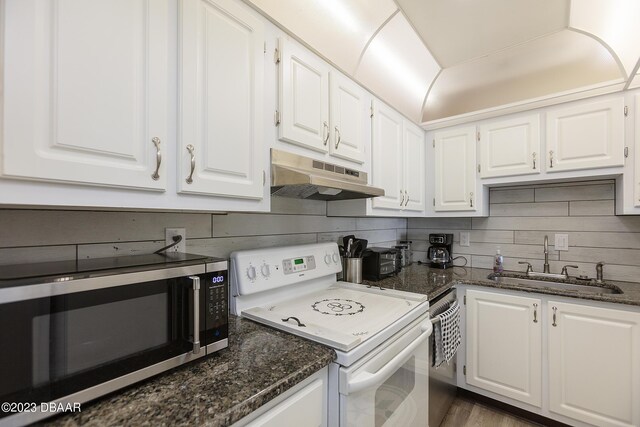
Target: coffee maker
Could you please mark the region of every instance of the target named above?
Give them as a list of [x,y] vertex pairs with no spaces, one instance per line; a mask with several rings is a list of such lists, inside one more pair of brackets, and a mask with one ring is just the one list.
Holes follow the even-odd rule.
[[431,246],[429,247],[427,256],[430,263],[430,267],[445,269],[453,266],[452,254],[453,234],[439,233],[429,234],[429,242]]

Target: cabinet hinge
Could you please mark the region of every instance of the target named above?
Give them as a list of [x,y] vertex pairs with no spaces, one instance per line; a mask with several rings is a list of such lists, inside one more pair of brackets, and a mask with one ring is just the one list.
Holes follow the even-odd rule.
[[280,52],[278,48],[276,46],[274,53],[274,60],[275,64],[279,64],[281,60]]
[[433,139],[433,148],[435,148],[435,139]]
[[266,54],[267,50],[267,44],[265,40],[264,42],[264,46],[263,44],[264,48],[264,54]]
[[277,110],[276,109],[274,116],[275,127],[279,126],[280,122],[280,112]]
[[463,368],[463,375],[466,376],[466,365],[464,365]]
[[477,133],[477,141],[480,141],[481,140],[481,136],[479,130]]
[[466,305],[466,295],[464,295],[463,298],[463,305]]
[[374,114],[374,112],[373,99],[370,104],[370,118],[373,118]]
[[433,205],[435,208],[435,198],[433,198]]
[[481,165],[479,164],[478,163],[477,168],[478,173],[482,172],[481,171]]
[[628,106],[625,106],[624,109],[624,116],[627,117],[628,115]]
[[266,183],[266,172],[267,171],[263,170],[263,187]]
[[624,149],[624,157],[627,158],[629,154],[629,149],[630,148],[626,147]]

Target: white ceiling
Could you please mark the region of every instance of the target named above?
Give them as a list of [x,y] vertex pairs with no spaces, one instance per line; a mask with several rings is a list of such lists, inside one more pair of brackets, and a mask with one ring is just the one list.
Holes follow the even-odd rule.
[[427,122],[561,93],[629,81],[632,87],[640,84],[640,75],[636,76],[640,59],[640,0],[256,0],[246,0],[391,105],[416,122]]

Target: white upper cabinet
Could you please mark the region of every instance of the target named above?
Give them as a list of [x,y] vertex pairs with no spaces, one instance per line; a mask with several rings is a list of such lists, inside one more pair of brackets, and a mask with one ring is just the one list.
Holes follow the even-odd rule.
[[359,163],[364,163],[366,154],[366,140],[369,136],[366,128],[371,126],[370,107],[370,95],[358,85],[338,72],[332,71],[330,75],[330,122],[331,135],[329,148],[330,146],[330,155]]
[[280,38],[279,43],[279,109],[280,115],[279,136],[281,140],[306,147],[321,152],[328,152],[331,129],[329,125],[329,65],[296,43]]
[[466,342],[466,351],[467,383],[491,392],[539,407],[542,402],[542,344],[541,299],[499,294],[491,292],[468,290],[466,294],[467,303]]
[[404,183],[405,201],[403,206],[405,210],[420,211],[424,211],[425,207],[425,137],[425,133],[423,129],[405,120],[403,129],[404,137],[403,155],[404,157]]
[[180,94],[178,158],[178,187],[180,192],[258,199],[263,197],[263,129],[264,33],[264,23],[251,9],[234,0],[181,0],[180,45],[181,66],[180,71]]
[[167,130],[168,84],[167,39],[169,32],[168,1],[120,0],[89,2],[82,0],[39,1],[34,0],[8,0],[3,3],[4,15],[3,123],[1,172],[3,176],[25,179],[156,190],[166,190],[166,166],[170,135]]
[[640,426],[640,313],[550,301],[547,303],[549,363],[549,407],[550,411],[596,426]]
[[468,126],[445,131],[436,132],[434,136],[435,174],[435,196],[434,211],[473,211],[477,210],[476,196],[476,126]]
[[521,117],[487,123],[479,126],[481,167],[480,178],[488,178],[532,174],[540,173],[540,122],[538,113]]
[[399,113],[380,102],[374,100],[372,153],[372,185],[385,190],[385,196],[372,198],[372,208],[401,209],[404,204],[403,173],[403,118]]
[[546,156],[546,172],[553,172],[621,166],[624,166],[624,99],[620,97],[612,99],[584,103],[553,109],[548,112],[546,118]]

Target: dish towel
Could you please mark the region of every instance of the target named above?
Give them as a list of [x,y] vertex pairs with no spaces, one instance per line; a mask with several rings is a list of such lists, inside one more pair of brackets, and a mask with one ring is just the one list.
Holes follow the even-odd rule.
[[449,363],[455,354],[461,342],[460,319],[460,307],[456,301],[444,312],[439,315],[440,321],[434,325],[434,352],[433,365],[437,368],[445,362]]

